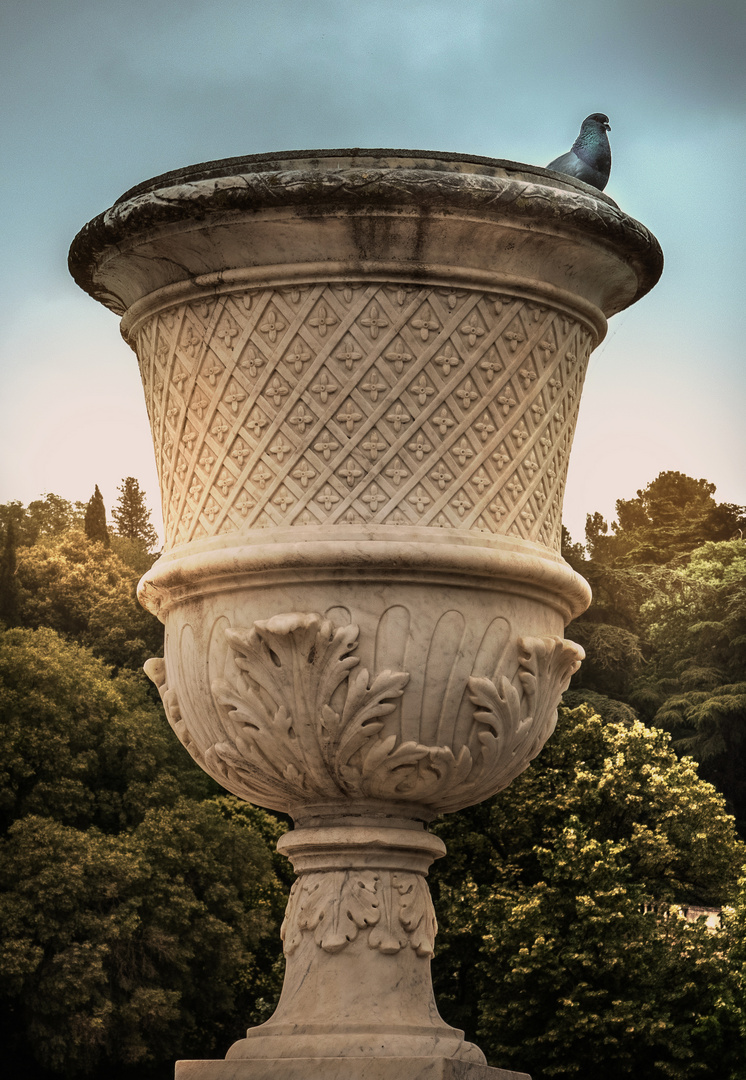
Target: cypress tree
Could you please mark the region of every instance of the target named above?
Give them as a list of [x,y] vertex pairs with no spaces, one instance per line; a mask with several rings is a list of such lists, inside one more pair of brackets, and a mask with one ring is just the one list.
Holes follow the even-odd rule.
[[110,547],[110,539],[106,521],[106,514],[102,495],[96,484],[94,493],[87,505],[85,513],[84,524],[85,534],[90,540],[102,543],[106,547]]
[[19,603],[19,593],[16,575],[16,531],[12,518],[7,525],[0,562],[0,619],[9,627],[15,625],[17,620]]
[[119,486],[119,498],[112,512],[118,535],[141,542],[149,551],[156,547],[158,540],[156,532],[150,521],[150,512],[146,506],[144,494],[136,478],[126,477]]

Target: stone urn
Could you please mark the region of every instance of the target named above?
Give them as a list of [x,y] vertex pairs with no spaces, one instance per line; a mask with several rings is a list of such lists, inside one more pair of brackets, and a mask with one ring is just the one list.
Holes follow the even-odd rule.
[[198,764],[234,795],[291,815],[296,825],[278,845],[297,871],[281,933],[288,966],[275,1015],[230,1048],[225,1061],[178,1063],[177,1077],[225,1080],[501,1075],[485,1068],[483,1053],[438,1016],[429,975],[437,925],[426,881],[428,867],[446,848],[427,827],[436,816],[490,798],[525,768],[553,731],[560,697],[583,654],[562,631],[589,604],[589,587],[559,556],[563,487],[588,357],[605,333],[607,318],[643,297],[661,275],[662,256],[655,238],[604,194],[558,173],[506,161],[414,151],[348,150],[261,155],[206,163],[158,177],[133,189],[82,230],[71,247],[70,266],[78,285],[121,317],[122,334],[138,356],[159,471],[166,539],[164,554],[140,582],[140,601],[165,624],[165,658],[147,662],[175,733]]

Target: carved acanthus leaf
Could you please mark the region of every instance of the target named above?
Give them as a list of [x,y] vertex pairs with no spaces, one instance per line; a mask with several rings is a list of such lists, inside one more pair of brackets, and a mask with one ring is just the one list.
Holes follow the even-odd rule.
[[437,931],[437,923],[428,886],[424,877],[416,874],[397,872],[392,875],[392,885],[399,894],[399,918],[402,925],[410,936],[409,945],[421,956],[433,957],[434,953],[434,944]]
[[254,625],[250,630],[237,629],[225,631],[241,676],[237,681],[215,680],[212,691],[223,712],[227,738],[211,746],[204,757],[208,768],[231,790],[281,810],[303,799],[364,798],[411,801],[445,812],[473,804],[501,790],[531,762],[555,727],[557,703],[584,654],[579,647],[558,637],[519,638],[519,669],[513,681],[502,675],[493,680],[475,676],[467,681],[478,731],[475,739],[455,747],[426,745],[383,732],[382,718],[391,712],[409,680],[408,673],[384,671],[371,678],[367,670],[352,671],[359,661],[349,653],[357,646],[358,628],[353,624],[338,628],[318,614],[288,613]]
[[315,943],[328,952],[335,954],[356,938],[362,928],[375,925],[381,916],[376,891],[378,877],[375,872],[362,870],[340,870],[303,875],[292,887],[281,934],[286,955],[292,953],[301,942],[303,930],[313,932]]
[[507,786],[534,758],[552,733],[556,724],[558,703],[574,672],[579,668],[584,652],[580,646],[557,637],[535,638],[519,638],[520,649],[518,678],[523,688],[523,695],[504,677],[499,677],[496,683],[481,677],[471,677],[468,684],[472,703],[476,706],[475,720],[488,728],[479,733],[481,752],[468,778],[466,787],[471,789],[468,803],[450,798],[441,803],[442,810],[456,809],[488,797]]
[[281,931],[285,954],[290,955],[300,946],[304,932],[312,933],[316,944],[327,952],[336,953],[356,939],[362,930],[368,929],[367,946],[390,956],[409,946],[421,957],[433,956],[437,924],[427,883],[422,874],[354,869],[304,873],[293,885]]
[[[326,799],[337,799],[356,790],[349,762],[367,742],[381,731],[380,719],[395,707],[389,699],[401,696],[409,674],[384,671],[368,687],[369,673],[363,668],[351,678],[350,671],[360,661],[349,653],[357,645],[358,627],[351,624],[340,628],[315,613],[288,613],[254,624],[254,628],[226,630],[226,636],[243,677],[239,686],[224,679],[213,682],[213,695],[225,711],[231,739],[212,745],[205,758],[212,770],[234,790],[243,783],[254,796],[274,800],[265,804],[279,808],[297,800],[299,793]],[[338,708],[334,708],[335,694],[347,682]]]

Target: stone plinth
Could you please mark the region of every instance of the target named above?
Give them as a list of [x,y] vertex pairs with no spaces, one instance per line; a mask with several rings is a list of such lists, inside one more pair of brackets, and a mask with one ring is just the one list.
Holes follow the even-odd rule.
[[518,1075],[485,1069],[483,1053],[440,1019],[434,1002],[429,969],[437,929],[425,875],[444,847],[427,829],[434,816],[484,800],[507,785],[535,757],[554,728],[558,700],[583,654],[562,636],[565,625],[588,605],[589,589],[560,557],[562,493],[586,366],[612,315],[635,302],[655,283],[663,265],[657,241],[608,198],[579,182],[516,163],[404,151],[321,151],[218,161],[163,176],[132,190],[81,232],[71,250],[71,269],[80,285],[122,317],[122,332],[138,354],[161,482],[166,552],[141,582],[141,599],[166,625],[165,659],[148,662],[174,731],[197,762],[233,794],[293,815],[296,827],[280,844],[298,872],[283,927],[287,975],[276,1015],[229,1049],[226,1062],[179,1063],[179,1080],[321,1077],[496,1080]]
[[482,1065],[445,1058],[431,1057],[413,1058],[378,1057],[372,1058],[355,1057],[335,1058],[308,1058],[273,1060],[182,1061],[177,1063],[175,1080],[277,1080],[278,1076],[285,1080],[530,1080],[528,1074],[493,1068]]

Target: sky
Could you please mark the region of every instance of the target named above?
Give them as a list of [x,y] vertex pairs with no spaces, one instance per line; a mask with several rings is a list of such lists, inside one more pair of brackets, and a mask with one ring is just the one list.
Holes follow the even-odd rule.
[[169,169],[228,156],[306,148],[393,147],[483,155],[543,165],[569,148],[585,115],[599,110],[610,115],[613,167],[606,193],[656,234],[667,258],[662,281],[646,298],[610,321],[608,336],[591,359],[569,471],[564,517],[573,538],[582,541],[586,514],[599,510],[611,521],[617,498],[630,498],[665,469],[715,482],[718,500],[746,505],[746,303],[744,175],[746,160],[746,4],[737,0],[335,0],[5,0],[0,15],[0,245],[0,501],[30,501],[47,492],[86,501],[98,483],[110,511],[123,477],[135,476],[146,491],[156,527],[161,526],[158,487],[136,357],[120,338],[117,318],[77,288],[67,272],[67,248],[78,230],[133,185]]

